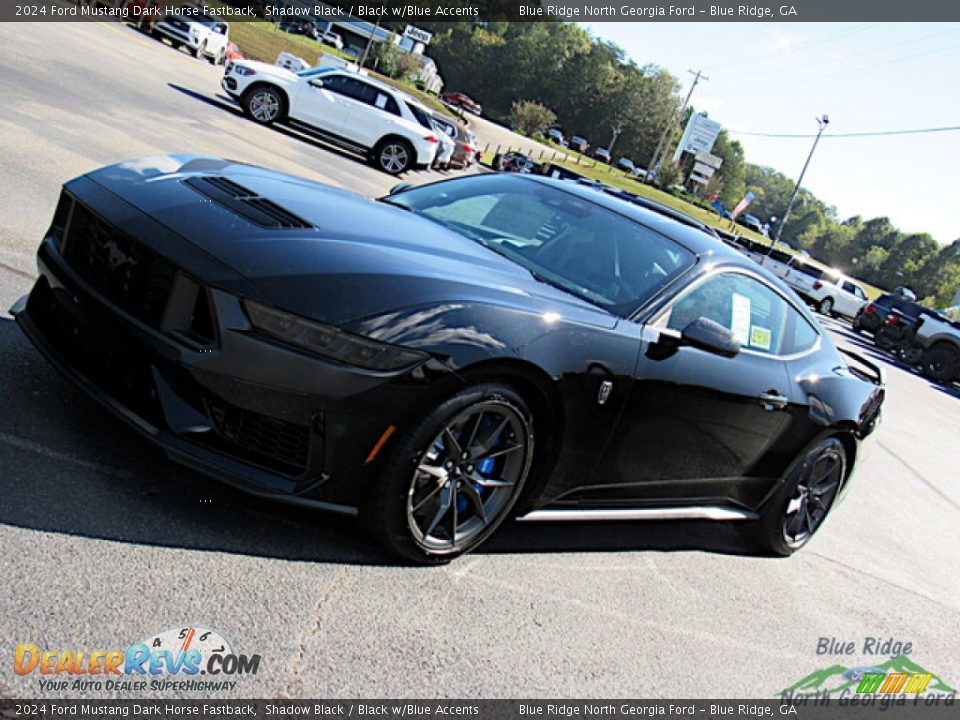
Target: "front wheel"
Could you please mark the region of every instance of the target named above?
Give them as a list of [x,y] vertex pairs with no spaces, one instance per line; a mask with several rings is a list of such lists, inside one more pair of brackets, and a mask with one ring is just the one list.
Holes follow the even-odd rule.
[[413,148],[408,142],[398,139],[388,139],[380,143],[374,151],[374,161],[379,168],[392,175],[399,175],[408,170],[413,166],[415,159],[415,153]]
[[277,91],[270,87],[262,86],[249,91],[243,98],[243,108],[248,117],[259,124],[268,125],[281,118],[283,110],[283,99]]
[[386,462],[380,480],[373,484],[361,517],[370,533],[389,550],[407,560],[423,564],[442,564],[481,545],[509,514],[525,484],[533,457],[533,417],[524,399],[511,387],[498,383],[487,383],[464,389],[437,408],[403,438]]
[[829,316],[832,311],[834,306],[834,302],[832,298],[827,297],[820,301],[817,307],[818,310],[821,314]]
[[822,524],[835,501],[846,477],[847,457],[843,444],[838,438],[828,438],[814,446],[795,467],[779,489],[767,504],[765,511],[753,529],[756,542],[761,549],[774,555],[788,556],[806,545]]

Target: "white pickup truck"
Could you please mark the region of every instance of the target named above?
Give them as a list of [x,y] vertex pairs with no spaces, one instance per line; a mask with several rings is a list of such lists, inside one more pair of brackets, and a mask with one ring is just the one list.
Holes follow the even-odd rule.
[[167,38],[176,49],[184,45],[194,57],[204,57],[217,66],[225,64],[229,39],[229,25],[215,17],[207,14],[200,8],[196,6],[184,4],[168,12],[153,23],[152,34],[156,39]]

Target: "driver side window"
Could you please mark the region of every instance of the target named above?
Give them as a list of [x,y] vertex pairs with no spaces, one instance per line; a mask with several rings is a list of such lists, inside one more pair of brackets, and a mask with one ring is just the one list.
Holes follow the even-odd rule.
[[702,317],[718,323],[732,332],[740,342],[743,349],[770,355],[788,355],[808,349],[815,343],[818,336],[816,330],[776,292],[754,278],[736,273],[723,273],[708,279],[676,301],[665,317],[666,327],[680,332],[692,322]]

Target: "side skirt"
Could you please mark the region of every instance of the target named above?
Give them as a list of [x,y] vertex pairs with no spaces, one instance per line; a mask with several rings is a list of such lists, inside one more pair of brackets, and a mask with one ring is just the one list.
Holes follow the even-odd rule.
[[516,519],[526,522],[542,521],[546,522],[567,521],[637,521],[691,519],[718,521],[736,521],[755,520],[759,517],[757,513],[732,507],[715,505],[709,506],[671,507],[655,508],[597,508],[545,509],[535,510]]

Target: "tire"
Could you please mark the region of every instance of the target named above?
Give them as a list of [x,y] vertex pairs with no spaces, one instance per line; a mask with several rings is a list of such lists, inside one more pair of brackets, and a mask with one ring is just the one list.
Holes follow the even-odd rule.
[[922,349],[917,346],[913,345],[909,347],[902,347],[898,349],[894,353],[898,360],[911,367],[915,366],[921,363],[923,355]]
[[760,519],[751,529],[754,541],[761,550],[776,556],[789,556],[805,545],[822,525],[834,503],[847,474],[847,456],[843,443],[834,436],[819,442],[794,466],[780,487],[768,502]]
[[242,99],[242,104],[244,111],[248,118],[261,125],[269,125],[281,119],[284,114],[285,102],[279,91],[267,85],[259,85],[246,92]]
[[924,376],[937,382],[948,384],[960,373],[960,351],[944,343],[935,345],[924,353],[921,362],[921,368]]
[[211,60],[215,65],[220,66],[225,65],[226,59],[226,51],[223,49],[221,49],[216,56],[215,60]]
[[372,485],[360,516],[368,532],[386,549],[405,560],[420,564],[443,564],[483,543],[511,513],[530,472],[534,449],[533,416],[525,400],[509,385],[492,382],[465,388],[440,405],[401,438],[384,463],[381,475]]
[[834,306],[834,302],[832,298],[828,297],[823,299],[818,303],[817,308],[818,312],[826,316],[830,316]]
[[148,34],[153,34],[151,31],[151,24],[147,18],[141,18],[138,23],[138,29],[141,33]]
[[399,175],[413,167],[416,160],[416,154],[414,149],[408,141],[397,138],[388,138],[378,143],[373,153],[373,161],[376,167],[392,175]]

